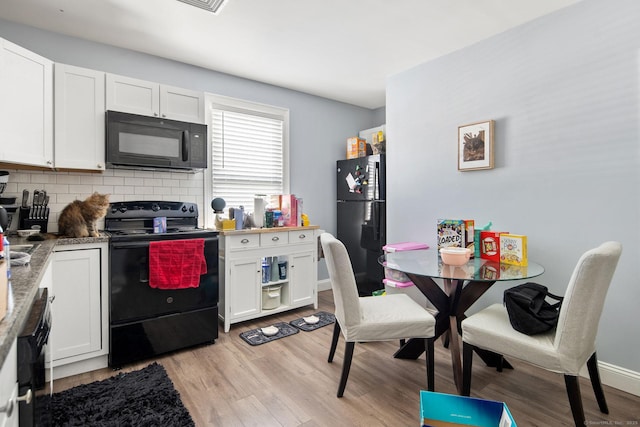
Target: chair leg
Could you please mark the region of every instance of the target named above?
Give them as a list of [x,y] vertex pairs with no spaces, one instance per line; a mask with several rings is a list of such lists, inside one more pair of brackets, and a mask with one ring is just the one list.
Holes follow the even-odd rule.
[[575,426],[580,427],[585,425],[585,419],[581,396],[578,377],[570,375],[564,375],[567,392],[574,420]]
[[471,377],[472,369],[473,353],[474,347],[470,344],[463,342],[463,373],[462,396],[470,396]]
[[355,342],[346,342],[345,352],[344,357],[343,368],[339,386],[338,390],[337,397],[342,397],[345,389],[350,369],[350,367],[354,350]]
[[426,368],[427,378],[427,386],[428,391],[434,391],[434,358],[434,338],[426,338],[425,341]]
[[332,363],[335,353],[339,336],[341,331],[341,329],[338,322],[336,320],[334,323],[334,329],[332,339],[329,356],[328,357],[328,363]]
[[600,379],[598,366],[596,354],[595,351],[587,362],[587,365],[591,382],[601,413],[609,414],[608,408],[604,393]]
[[404,346],[406,342],[406,340],[404,339],[400,339],[399,343],[400,347]]
[[497,363],[496,369],[498,372],[502,372],[503,370],[504,357],[503,355],[499,355],[499,357]]

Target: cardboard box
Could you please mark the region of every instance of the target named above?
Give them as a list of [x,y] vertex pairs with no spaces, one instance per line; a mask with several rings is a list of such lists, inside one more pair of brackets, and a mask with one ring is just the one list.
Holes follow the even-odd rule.
[[2,258],[0,261],[0,321],[4,318],[7,312],[8,302],[8,290],[7,267],[7,262]]
[[367,145],[366,140],[358,137],[351,137],[347,139],[347,149],[346,151],[347,155],[347,159],[350,159],[367,156]]
[[464,220],[438,219],[437,222],[437,245],[438,253],[441,248],[446,247],[463,247],[465,240],[465,224]]
[[294,227],[298,226],[297,200],[294,194],[287,194],[282,196],[281,194],[279,203],[282,216],[283,216],[283,225],[286,227]]
[[518,427],[505,403],[501,402],[469,397],[432,392],[420,391],[421,422],[423,427],[452,427],[456,426],[495,427]]
[[496,263],[500,262],[500,234],[506,234],[509,232],[489,231],[481,231],[480,236],[480,248],[481,258],[496,262]]
[[504,233],[500,237],[500,262],[517,266],[527,266],[527,236]]
[[471,258],[475,257],[474,233],[474,227],[475,223],[474,220],[464,220],[464,247],[465,247],[471,250]]

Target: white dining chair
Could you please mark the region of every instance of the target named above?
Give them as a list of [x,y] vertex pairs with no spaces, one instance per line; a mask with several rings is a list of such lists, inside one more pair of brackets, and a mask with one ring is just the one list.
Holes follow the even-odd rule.
[[342,373],[337,394],[338,398],[343,396],[349,374],[354,348],[356,342],[383,341],[411,338],[424,338],[426,357],[427,387],[429,391],[434,391],[434,353],[435,317],[404,293],[382,296],[359,297],[355,278],[350,259],[344,244],[329,233],[322,233],[320,238],[331,282],[335,304],[335,314],[336,320],[328,360],[329,364],[333,361],[339,336],[343,335],[346,342]]
[[595,340],[606,295],[622,250],[621,244],[617,242],[606,242],[601,245],[584,253],[579,260],[569,281],[560,310],[557,327],[549,332],[531,336],[518,332],[511,326],[506,309],[502,304],[494,304],[467,318],[461,323],[463,344],[463,395],[470,396],[473,349],[478,348],[492,351],[508,358],[519,359],[549,371],[563,374],[573,418],[576,426],[585,426],[585,419],[578,379],[579,371],[586,363],[594,392],[601,412],[608,413],[608,408],[600,380],[596,357]]

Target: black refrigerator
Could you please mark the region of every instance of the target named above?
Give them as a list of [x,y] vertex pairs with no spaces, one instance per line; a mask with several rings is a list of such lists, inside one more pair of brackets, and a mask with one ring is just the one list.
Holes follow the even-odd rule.
[[351,260],[360,296],[371,296],[373,291],[384,288],[382,280],[384,276],[383,268],[378,262],[378,257],[383,254],[382,248],[386,243],[386,210],[385,197],[386,193],[385,166],[385,154],[379,154],[352,159],[337,161],[337,238],[345,244]]

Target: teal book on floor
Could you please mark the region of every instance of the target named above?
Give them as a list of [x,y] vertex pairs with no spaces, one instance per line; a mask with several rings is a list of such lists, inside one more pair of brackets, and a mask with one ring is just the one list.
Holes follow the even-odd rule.
[[423,427],[465,426],[484,427],[513,427],[517,426],[506,404],[501,402],[469,397],[447,394],[425,391],[420,391],[421,423]]

